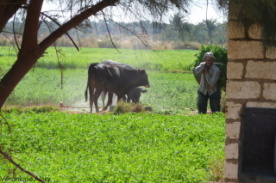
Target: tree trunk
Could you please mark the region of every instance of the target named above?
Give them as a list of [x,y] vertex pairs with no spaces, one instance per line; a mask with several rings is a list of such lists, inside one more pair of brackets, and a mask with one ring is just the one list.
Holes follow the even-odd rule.
[[24,30],[22,41],[22,45],[18,55],[17,60],[10,70],[5,75],[0,82],[0,108],[2,108],[6,100],[13,90],[21,80],[32,67],[41,56],[42,55],[41,51],[39,52],[37,45],[37,36],[39,23],[40,11],[44,0],[31,0],[29,8],[27,14]]
[[13,90],[26,74],[32,67],[36,62],[37,61],[33,58],[27,55],[22,55],[22,56],[18,58],[18,59],[12,67],[6,74],[2,79],[0,83],[0,109],[2,108],[6,100]]
[[1,0],[0,5],[0,32],[1,32],[8,21],[15,13],[20,7],[22,4],[26,3],[26,0]]

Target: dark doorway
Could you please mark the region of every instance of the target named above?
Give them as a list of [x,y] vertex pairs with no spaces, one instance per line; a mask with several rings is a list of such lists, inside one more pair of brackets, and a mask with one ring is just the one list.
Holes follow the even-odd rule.
[[241,126],[241,139],[239,157],[239,180],[243,182],[257,183],[269,183],[276,182],[275,167],[276,158],[275,156],[276,116],[276,109],[262,108],[245,108],[244,115],[244,120]]

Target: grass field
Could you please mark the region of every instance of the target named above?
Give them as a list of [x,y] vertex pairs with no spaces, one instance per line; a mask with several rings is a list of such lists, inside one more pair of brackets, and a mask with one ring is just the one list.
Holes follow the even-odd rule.
[[[119,52],[113,49],[82,48],[79,52],[72,48],[61,48],[59,52],[60,61],[65,68],[62,72],[58,67],[57,57],[55,53],[55,49],[50,48],[45,56],[40,59],[33,70],[29,72],[17,87],[5,105],[53,105],[57,106],[61,102],[68,106],[81,105],[87,107],[89,106],[84,104],[84,92],[87,82],[87,67],[92,62],[99,62],[106,59],[109,59],[132,65],[137,68],[146,69],[148,74],[151,87],[146,94],[142,94],[141,101],[147,105],[152,106],[154,110],[160,111],[164,110],[177,111],[175,110],[187,111],[194,110],[196,101],[196,92],[197,84],[190,72],[196,51],[192,50],[166,50],[162,51],[144,50],[132,50],[120,49]],[[7,47],[1,47],[0,52],[0,60],[2,72],[2,76],[15,59],[15,51]]]
[[[174,182],[187,183],[207,182],[209,180],[217,180],[221,176],[224,153],[224,114],[208,115],[194,115],[190,116],[178,115],[165,115],[150,113],[117,115],[75,114],[56,112],[40,113],[30,112],[20,113],[15,111],[3,114],[12,127],[13,125],[12,140],[13,157],[23,166],[43,179],[58,183],[70,182],[137,182],[170,183]],[[3,128],[0,144],[8,150],[10,139],[8,133]],[[13,167],[5,165],[2,159],[0,169],[0,177],[9,176],[7,172],[13,172]],[[20,178],[27,178],[28,176],[15,169],[14,174]]]
[[[195,50],[141,50],[119,49],[119,50],[108,48],[80,48],[80,51],[78,51],[74,48],[70,47],[63,47],[56,50],[52,47],[47,50],[47,51],[41,59],[37,62],[36,67],[41,68],[51,69],[58,68],[58,59],[65,68],[69,69],[73,69],[80,68],[87,69],[90,63],[99,62],[109,59],[123,63],[129,64],[136,68],[146,69],[146,70],[169,71],[176,71],[191,70],[191,65],[195,59],[194,55],[198,52]],[[16,59],[16,51],[9,47],[0,47],[0,61],[1,67],[10,66]]]
[[[30,106],[31,105],[51,105],[58,106],[61,101],[66,105],[73,106],[79,106],[88,107],[90,103],[85,102],[84,93],[87,82],[87,71],[84,69],[69,69],[64,72],[63,87],[61,89],[60,71],[56,69],[49,70],[49,69],[36,68],[35,70],[30,72],[14,91],[7,102],[7,106],[12,105]],[[165,73],[153,71],[148,71],[149,79],[151,87],[147,89],[149,91],[141,96],[141,102],[148,106],[150,106],[156,111],[168,110],[188,112],[195,109],[196,99],[196,92],[197,84],[194,79],[192,74],[172,73]]]
[[[141,98],[142,105],[152,107],[154,112],[130,113],[116,115],[107,113],[103,115],[84,113],[75,114],[64,112],[48,112],[44,110],[12,110],[1,112],[0,125],[0,148],[6,152],[10,152],[17,162],[25,168],[48,182],[66,183],[77,182],[157,182],[204,183],[208,181],[221,179],[223,175],[224,143],[225,141],[224,128],[225,115],[221,113],[210,115],[186,115],[196,108],[196,91],[198,86],[190,70],[197,51],[185,50],[156,51],[148,50],[125,50],[84,48],[78,52],[72,48],[60,48],[59,53],[59,59],[65,69],[61,72],[59,68],[54,48],[50,48],[31,71],[26,75],[13,92],[3,109],[13,106],[58,106],[61,101],[66,105],[89,107],[88,103],[84,103],[84,93],[87,82],[87,68],[90,63],[109,59],[132,65],[137,68],[146,69],[151,87]],[[17,170],[5,160],[0,159],[0,181],[11,180],[18,182],[22,180],[29,180],[27,175]],[[0,79],[16,59],[16,52],[8,47],[0,47]]]

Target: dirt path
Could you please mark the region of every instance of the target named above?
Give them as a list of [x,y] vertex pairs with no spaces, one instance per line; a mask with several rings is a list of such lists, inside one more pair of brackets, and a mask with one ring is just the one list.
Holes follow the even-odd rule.
[[[69,106],[68,106],[62,103],[60,103],[60,111],[68,112],[73,113],[89,113],[90,109],[89,104],[86,102],[81,102],[77,103],[73,104],[75,105]],[[198,113],[198,111],[190,111],[189,115],[197,115]],[[102,107],[103,106],[99,105],[99,109],[101,112]],[[98,114],[100,114],[108,112],[109,111],[103,111]],[[211,114],[211,111],[209,110],[208,109],[207,114]],[[97,113],[94,111],[96,111],[94,107],[93,108],[93,112],[91,113]]]
[[[89,103],[87,102],[79,102],[77,103],[76,103],[71,106],[65,105],[67,104],[60,103],[60,111],[68,112],[73,113],[89,113],[90,111]],[[99,110],[101,111],[102,107],[100,103],[99,106]],[[93,106],[93,112],[91,113],[95,113],[96,110]],[[107,111],[103,111],[104,114]],[[99,112],[101,113],[103,112]]]

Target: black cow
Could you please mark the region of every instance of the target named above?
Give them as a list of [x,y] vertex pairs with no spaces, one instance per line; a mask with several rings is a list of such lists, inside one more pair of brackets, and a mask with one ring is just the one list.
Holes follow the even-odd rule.
[[[147,90],[139,88],[140,87],[137,87],[133,89],[126,93],[126,99],[125,97],[122,99],[126,102],[128,102],[139,103],[141,95],[141,93],[146,93],[147,91]],[[105,106],[105,95],[107,95],[103,92],[102,91],[101,96],[103,106]],[[112,100],[114,99],[114,95],[113,94]]]
[[126,96],[127,94],[127,102],[131,102],[130,101],[134,103],[139,103],[140,99],[141,93],[146,93],[147,91],[147,90],[139,88],[140,87],[137,87],[133,89],[128,92],[127,92]]
[[107,105],[105,106],[103,110],[106,110],[109,105],[110,105],[112,101],[112,96],[114,92],[118,96],[118,100],[122,99],[125,95],[129,91],[136,87],[141,86],[149,87],[148,77],[145,70],[139,70],[130,68],[126,68],[118,66],[112,66],[107,64],[101,63],[94,63],[89,66],[88,73],[88,80],[87,87],[85,93],[85,97],[87,101],[87,92],[89,88],[90,100],[90,112],[92,112],[92,107],[94,102],[96,108],[96,112],[99,112],[98,107],[97,101],[99,96],[102,92],[108,92],[109,98]]
[[[139,103],[140,99],[141,93],[144,93],[148,91],[146,90],[144,90],[137,87],[129,91],[126,95],[127,95],[127,100],[124,96],[123,99],[123,100],[128,102],[132,101],[134,103]],[[109,65],[113,67],[121,67],[131,69],[135,69],[135,68],[127,64],[117,62],[110,60],[106,60],[101,63],[108,65]],[[106,93],[102,92],[101,96],[103,105],[105,106],[105,101],[104,103]],[[114,94],[112,98],[111,100],[113,100],[114,96]],[[111,97],[111,94],[110,95]]]
[[[128,69],[135,69],[135,68],[127,64],[116,62],[112,60],[106,60],[101,63],[104,64],[114,67],[120,67]],[[112,92],[109,92],[108,99],[110,103],[111,104],[114,98],[116,101],[116,97],[117,97],[114,93],[112,96]],[[107,109],[107,107],[105,107],[105,102],[104,102],[105,100],[106,92],[102,92],[101,95],[102,103],[104,107],[104,109]],[[123,100],[126,101],[125,97],[123,97]],[[111,99],[111,103],[110,101]]]
[[114,67],[120,67],[128,69],[135,69],[135,68],[127,64],[117,62],[110,60],[106,60],[101,63],[104,64]]

